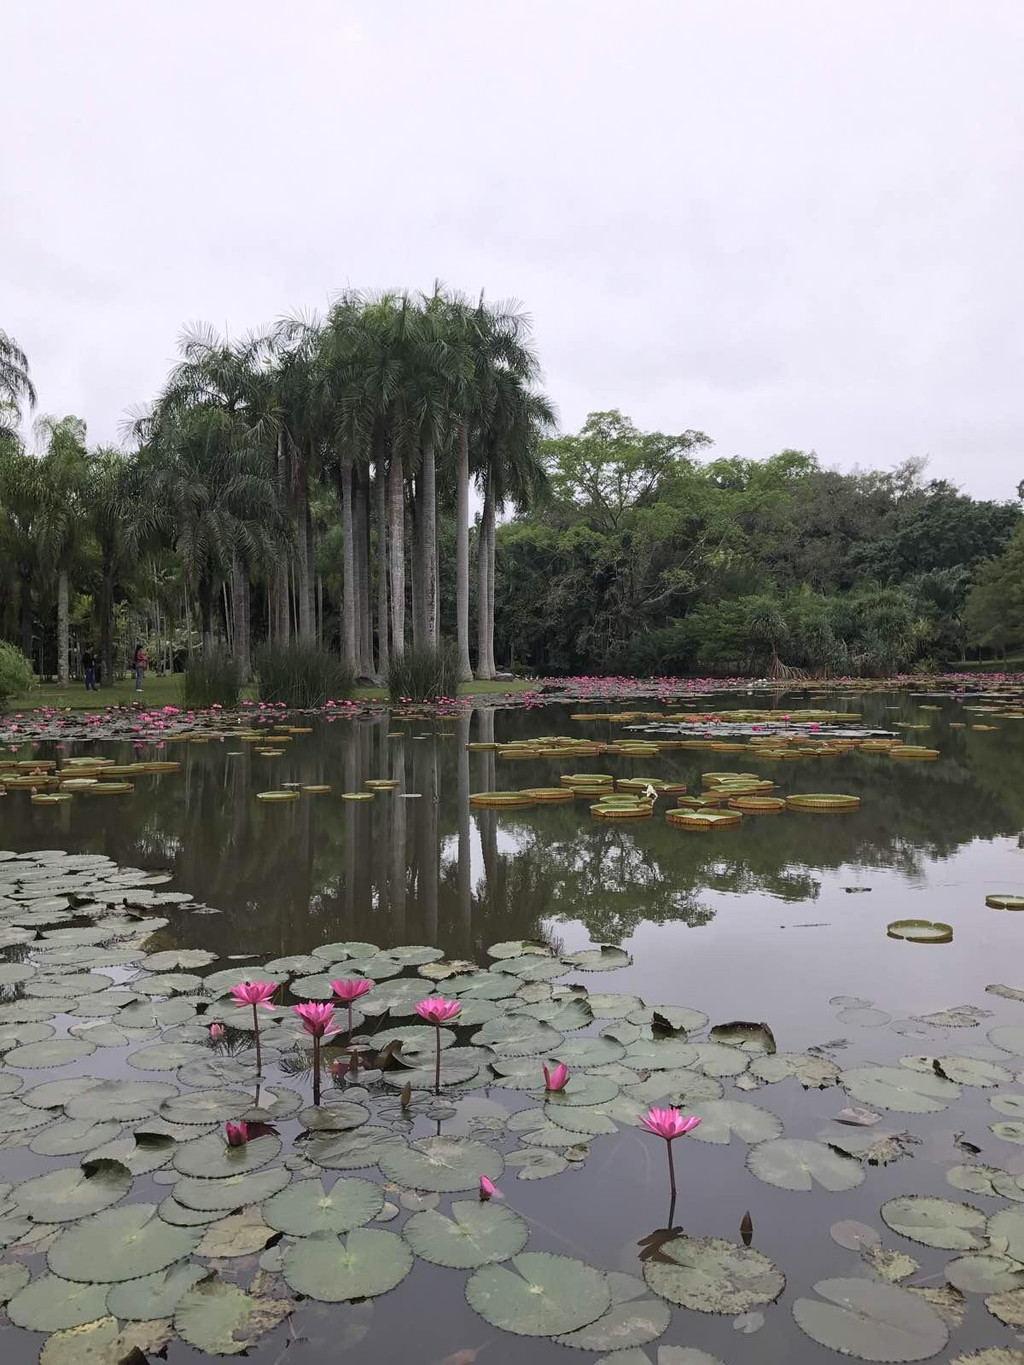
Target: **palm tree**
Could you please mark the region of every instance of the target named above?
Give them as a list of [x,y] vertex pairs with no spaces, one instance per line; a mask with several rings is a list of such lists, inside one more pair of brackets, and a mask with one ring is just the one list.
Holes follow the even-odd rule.
[[21,420],[21,404],[27,401],[29,408],[33,409],[38,399],[30,377],[28,360],[24,352],[14,339],[0,329],[0,428],[14,429]]
[[77,417],[67,416],[60,420],[47,416],[38,419],[35,428],[37,435],[46,439],[47,449],[39,465],[40,489],[38,528],[40,565],[48,572],[57,574],[57,683],[67,687],[69,677],[69,573],[80,558],[86,525],[82,503],[87,467],[86,424]]
[[17,439],[0,440],[0,539],[10,560],[19,584],[19,598],[20,648],[27,658],[33,658],[34,614],[32,586],[39,565],[39,515],[42,487],[39,471],[39,462],[25,451]]
[[153,541],[158,524],[152,489],[138,460],[115,448],[99,448],[89,454],[83,492],[83,506],[89,527],[97,542],[100,571],[100,586],[98,606],[100,650],[103,681],[106,686],[113,684],[113,632],[115,600],[122,584],[131,577],[137,567],[140,556]]

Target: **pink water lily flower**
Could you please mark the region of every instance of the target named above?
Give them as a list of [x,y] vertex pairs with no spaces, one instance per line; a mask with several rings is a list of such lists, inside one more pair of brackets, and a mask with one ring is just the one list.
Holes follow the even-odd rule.
[[351,1003],[371,990],[375,984],[373,980],[366,978],[358,978],[333,981],[330,985],[332,991],[337,998],[343,1002]]
[[480,1202],[486,1202],[493,1197],[500,1199],[502,1196],[500,1191],[493,1181],[481,1174],[479,1182],[479,1198]]
[[461,1011],[461,1003],[440,997],[429,997],[415,1004],[415,1011],[422,1018],[438,1027],[442,1024],[454,1019]]
[[212,1022],[209,1027],[209,1037],[212,1042],[216,1042],[223,1038],[225,1034],[225,1029],[223,1024],[219,1022]]
[[277,988],[277,983],[259,981],[253,982],[247,981],[232,987],[230,993],[234,999],[236,1007],[243,1007],[247,1005],[273,1010],[274,1006],[269,1003]]
[[237,1147],[245,1145],[248,1140],[248,1125],[243,1121],[238,1123],[226,1122],[225,1127],[225,1137],[228,1147]]
[[545,1089],[549,1092],[558,1092],[564,1089],[569,1078],[569,1071],[565,1064],[559,1063],[554,1067],[550,1071],[546,1064],[542,1067],[545,1080]]
[[673,1107],[665,1108],[652,1107],[640,1120],[642,1126],[652,1133],[669,1141],[692,1131],[702,1123],[698,1116],[683,1116],[679,1110]]
[[302,1020],[304,1030],[316,1039],[329,1037],[340,1031],[337,1027],[332,1027],[334,1016],[334,1007],[331,1003],[309,1002],[293,1006],[293,1012]]

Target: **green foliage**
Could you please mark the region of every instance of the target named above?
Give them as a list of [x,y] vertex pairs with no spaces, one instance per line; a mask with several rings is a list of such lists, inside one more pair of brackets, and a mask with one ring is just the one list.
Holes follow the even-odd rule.
[[1001,650],[1024,641],[1024,527],[1020,527],[1015,533],[1001,555],[988,561],[980,567],[967,601],[966,612],[967,629],[972,642]]
[[0,706],[4,705],[8,698],[25,692],[34,686],[36,680],[32,667],[28,659],[13,645],[0,641]]
[[181,684],[181,701],[183,706],[190,709],[200,709],[217,705],[227,708],[237,708],[242,686],[236,661],[223,651],[215,650],[208,655],[198,656],[189,662]]
[[459,661],[457,648],[451,640],[440,639],[436,647],[422,646],[406,650],[402,656],[392,661],[385,681],[391,703],[429,701],[441,698],[451,698],[457,694],[459,682]]
[[313,642],[295,641],[287,644],[279,643],[263,645],[256,653],[254,660],[255,681],[259,700],[270,703],[283,702],[289,707],[310,708],[322,706],[329,700],[339,700],[351,696],[355,686],[355,671],[337,655]]

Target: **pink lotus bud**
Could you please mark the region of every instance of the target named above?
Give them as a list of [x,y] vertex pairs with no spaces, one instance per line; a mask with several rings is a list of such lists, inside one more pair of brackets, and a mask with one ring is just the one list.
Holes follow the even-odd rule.
[[212,1042],[217,1042],[225,1036],[225,1029],[223,1024],[219,1022],[212,1022],[209,1027],[209,1037]]
[[239,1123],[225,1122],[225,1137],[228,1147],[238,1147],[246,1144],[248,1140],[248,1126],[244,1121]]
[[564,1089],[569,1078],[569,1072],[566,1064],[558,1063],[554,1068],[550,1069],[545,1065],[542,1067],[545,1080],[545,1087],[548,1092],[557,1092]]

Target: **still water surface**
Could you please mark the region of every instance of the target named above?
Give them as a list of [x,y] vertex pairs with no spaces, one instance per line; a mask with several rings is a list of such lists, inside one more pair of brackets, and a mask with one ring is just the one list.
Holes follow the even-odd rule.
[[[318,722],[271,760],[230,741],[166,746],[182,772],[138,779],[133,796],[44,809],[13,792],[0,806],[0,845],[19,851],[50,848],[105,853],[122,865],[171,870],[173,888],[190,892],[218,914],[183,913],[157,934],[151,948],[198,947],[265,960],[337,940],[438,944],[449,956],[485,962],[489,943],[544,935],[568,952],[595,943],[618,943],[633,955],[632,967],[585,980],[591,990],[634,993],[648,1002],[694,1006],[716,1021],[769,1021],[781,1052],[834,1042],[838,1064],[893,1063],[905,1053],[962,1051],[1016,1065],[986,1043],[988,1026],[1024,1022],[1024,1006],[984,993],[994,981],[1024,988],[1024,916],[985,908],[986,892],[1024,892],[1024,721],[999,718],[987,733],[958,727],[985,719],[951,700],[879,693],[826,704],[857,711],[874,728],[929,725],[909,735],[942,751],[937,763],[901,763],[870,753],[763,766],[779,792],[834,791],[858,794],[862,807],[849,815],[747,818],[740,829],[701,834],[670,828],[660,817],[627,825],[591,820],[585,800],[509,813],[469,809],[470,792],[553,784],[575,766],[684,782],[698,792],[702,770],[749,766],[746,757],[671,750],[653,759],[512,762],[465,749],[466,742],[585,732],[564,706],[469,711],[452,720],[397,723],[384,716]],[[967,1090],[951,1114],[887,1116],[886,1128],[909,1128],[921,1141],[910,1158],[870,1171],[863,1186],[841,1194],[791,1193],[762,1183],[744,1170],[745,1145],[676,1144],[682,1191],[675,1219],[690,1233],[737,1239],[740,1220],[750,1211],[755,1242],[788,1276],[787,1290],[750,1336],[723,1318],[676,1309],[660,1345],[697,1346],[732,1364],[836,1359],[796,1329],[788,1309],[822,1275],[862,1275],[857,1256],[832,1242],[828,1227],[839,1218],[861,1219],[922,1264],[910,1283],[940,1287],[947,1253],[903,1242],[879,1222],[878,1205],[897,1194],[925,1193],[960,1199],[945,1183],[944,1168],[966,1159],[953,1145],[954,1128],[985,1149],[979,1159],[1022,1172],[1024,1160],[987,1130],[993,1116],[983,1090]],[[398,1290],[365,1305],[307,1305],[249,1355],[262,1362],[333,1358],[351,1338],[354,1360],[439,1362],[458,1351],[477,1351],[479,1363],[598,1358],[496,1331],[464,1305],[464,1274],[418,1262]],[[559,1251],[603,1268],[640,1273],[636,1242],[665,1222],[668,1195],[661,1142],[629,1131],[595,1143],[583,1170],[536,1182],[502,1179],[510,1203],[533,1223],[529,1249]],[[782,1118],[787,1136],[816,1137],[848,1099],[839,1088],[806,1092],[791,1080],[765,1088],[754,1099]],[[1016,1342],[973,1295],[966,1323],[952,1338],[958,1350]],[[886,924],[906,917],[946,921],[954,928],[952,944],[922,947],[887,939]],[[911,1017],[968,1003],[994,1012],[975,1030],[923,1030]],[[255,793],[287,782],[330,783],[331,793],[277,806],[257,803]],[[872,1002],[891,1022],[851,1026],[838,1020],[840,995]],[[716,697],[717,707],[808,705],[805,693]],[[365,803],[344,802],[340,794],[381,776],[400,784]],[[13,1359],[28,1358],[40,1339],[6,1329]],[[137,757],[129,744],[95,746],[121,762]],[[586,726],[586,736],[622,735],[603,724]],[[177,1342],[169,1359],[196,1358]],[[1002,1203],[978,1197],[987,1213]]]

